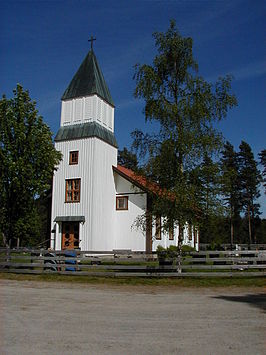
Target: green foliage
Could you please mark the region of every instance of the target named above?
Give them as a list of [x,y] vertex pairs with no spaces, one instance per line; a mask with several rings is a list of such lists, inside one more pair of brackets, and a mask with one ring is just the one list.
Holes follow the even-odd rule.
[[255,220],[256,226],[256,235],[257,243],[266,244],[266,219],[255,218],[257,219]]
[[195,248],[192,247],[188,245],[183,245],[182,248],[182,252],[186,253],[187,252],[192,252],[196,251]]
[[240,149],[238,156],[239,161],[240,171],[241,184],[243,205],[245,206],[250,205],[260,196],[259,187],[261,180],[261,176],[259,171],[257,167],[257,163],[254,158],[254,155],[249,144],[243,141],[242,141],[239,147]]
[[265,189],[265,195],[266,193],[266,149],[263,150],[259,153],[260,161],[261,166],[262,164],[263,169],[262,173],[264,189]]
[[234,243],[234,239],[235,231],[234,229],[236,221],[239,217],[240,212],[241,208],[241,192],[240,181],[239,162],[237,153],[234,150],[233,146],[227,141],[222,152],[222,156],[220,164],[221,166],[221,189],[229,217],[230,221],[230,240],[232,245]]
[[228,218],[227,218],[222,215],[212,215],[204,219],[202,223],[201,222],[199,230],[200,236],[200,242],[203,243],[217,243],[221,244],[224,243],[229,243],[229,239],[230,231],[229,227]]
[[[160,245],[157,246],[156,252],[159,259],[173,259],[177,257],[180,253],[179,248],[178,246],[172,245],[166,248],[165,248]],[[187,253],[185,252],[192,252],[196,249],[188,245],[182,245],[181,252]]]
[[[209,243],[214,245],[219,244],[226,244],[230,243],[230,216],[213,216],[209,221],[209,225],[206,230],[201,224],[200,229],[200,243]],[[247,216],[238,216],[234,221],[234,239],[233,244],[246,244],[250,243],[249,236],[249,222]],[[253,230],[256,234],[256,242],[259,244],[266,244],[266,219],[260,219],[259,217],[255,217],[253,223]]]
[[250,244],[254,240],[256,243],[256,236],[254,233],[254,219],[260,214],[259,209],[260,205],[256,201],[260,196],[259,186],[261,181],[261,176],[259,171],[257,167],[257,163],[254,158],[254,155],[248,143],[242,141],[239,147],[240,150],[238,154],[240,174],[241,198],[241,206],[245,213],[248,219],[249,237]]
[[125,147],[124,146],[123,150],[118,150],[118,164],[119,164],[125,167],[134,171],[136,171],[138,167],[137,155],[131,152]]
[[34,241],[32,239],[33,244],[31,244],[32,246],[37,248],[40,247],[49,247],[50,242],[51,226],[51,216],[52,194],[52,185],[51,188],[48,190],[38,198],[35,201],[38,216],[39,216],[40,221],[40,225],[39,230],[40,238],[39,238]]
[[[152,286],[181,287],[192,287],[193,289],[197,287],[261,287],[265,288],[265,277],[235,277],[231,278],[213,277],[197,277],[175,278],[137,277],[129,277],[125,278],[121,277],[107,277],[99,276],[100,277],[80,276],[77,272],[75,276],[71,275],[53,274],[55,273],[38,275],[4,273],[0,273],[0,279],[4,279],[21,281],[56,282],[67,282],[71,283],[71,287],[73,287],[73,283],[81,284],[79,283],[97,285],[101,284],[110,285],[117,285],[125,287],[130,286],[135,286],[139,285],[148,287]],[[133,292],[131,288],[129,292]],[[141,289],[142,293],[143,289]]]
[[20,238],[20,241],[25,245],[31,241],[34,235],[38,237],[38,232],[40,225],[39,217],[36,210],[35,199],[49,189],[54,169],[61,159],[61,154],[55,150],[52,140],[52,134],[49,128],[38,114],[35,103],[31,101],[28,92],[23,90],[22,86],[18,85],[14,92],[14,97],[8,100],[4,95],[0,102],[0,159],[1,163],[0,168],[0,204],[1,208],[0,212],[0,231],[5,237],[7,242]]
[[215,224],[217,217],[222,215],[224,211],[220,200],[220,187],[219,164],[213,161],[207,154],[205,154],[202,163],[195,169],[191,173],[192,184],[191,184],[194,188],[196,197],[198,202],[198,205],[201,210],[201,217],[199,225],[200,229],[200,235],[217,235],[216,231],[217,227]]
[[159,261],[161,259],[173,259],[177,257],[179,253],[178,252],[178,247],[173,245],[168,247],[169,248],[165,248],[159,245],[156,250]]
[[223,250],[222,245],[221,247],[221,243],[212,241],[210,245],[208,246],[206,250],[212,251]]
[[145,134],[137,129],[133,134],[134,141],[133,145],[143,162],[145,175],[151,180],[159,184],[166,193],[157,194],[157,196],[153,196],[153,213],[166,217],[169,224],[175,223],[181,226],[180,231],[179,242],[182,243],[182,232],[185,222],[198,223],[206,207],[209,214],[213,208],[211,201],[211,192],[214,186],[214,165],[207,168],[207,157],[211,157],[221,146],[222,136],[214,127],[214,123],[224,118],[228,110],[237,104],[236,98],[231,92],[231,77],[220,78],[215,84],[208,83],[201,77],[197,75],[198,66],[193,56],[192,47],[192,39],[182,37],[176,28],[175,22],[171,21],[169,29],[164,33],[154,33],[155,43],[158,52],[153,61],[152,65],[135,65],[135,78],[136,82],[135,97],[144,99],[145,103],[144,111],[146,120],[159,122],[159,132],[154,134]]
[[225,201],[229,207],[235,213],[240,210],[240,205],[239,201],[241,193],[240,192],[240,186],[239,165],[238,156],[234,149],[232,145],[227,141],[224,146],[222,153],[221,164],[222,180],[221,178],[222,186],[222,191]]

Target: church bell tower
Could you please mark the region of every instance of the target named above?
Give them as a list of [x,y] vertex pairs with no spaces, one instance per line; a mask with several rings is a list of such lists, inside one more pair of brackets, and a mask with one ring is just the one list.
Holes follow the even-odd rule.
[[95,39],[91,38],[91,48],[81,65],[62,96],[60,128],[55,137],[55,146],[57,150],[61,151],[63,158],[54,176],[53,184],[51,248],[58,250],[65,249],[98,250],[108,250],[113,246],[114,230],[113,221],[115,190],[112,166],[117,166],[117,145],[114,133],[114,103],[96,58],[92,45]]

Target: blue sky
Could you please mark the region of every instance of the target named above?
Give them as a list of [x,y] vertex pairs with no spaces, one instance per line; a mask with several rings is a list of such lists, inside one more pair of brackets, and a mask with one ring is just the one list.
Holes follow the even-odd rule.
[[[37,106],[41,115],[54,133],[58,130],[60,118],[60,98],[90,48],[87,39],[93,34],[97,39],[94,45],[94,49],[116,106],[115,115],[115,132],[120,148],[131,145],[130,133],[136,128],[146,129],[143,114],[143,102],[134,98],[133,93],[135,85],[133,78],[134,71],[133,66],[137,63],[151,63],[155,52],[152,33],[156,31],[167,31],[170,19],[174,18],[181,35],[193,37],[194,56],[199,63],[199,72],[206,80],[215,81],[218,77],[231,73],[234,77],[232,88],[238,99],[238,106],[229,112],[228,117],[218,125],[224,136],[228,140],[237,148],[243,139],[250,144],[256,156],[262,149],[266,149],[266,108],[265,104],[266,68],[265,25],[266,5],[265,1],[234,0],[160,1],[76,1],[6,1],[0,0],[0,94],[5,93],[9,98],[17,83],[28,89],[32,98],[37,101]],[[265,194],[260,200],[265,218],[266,210]]]

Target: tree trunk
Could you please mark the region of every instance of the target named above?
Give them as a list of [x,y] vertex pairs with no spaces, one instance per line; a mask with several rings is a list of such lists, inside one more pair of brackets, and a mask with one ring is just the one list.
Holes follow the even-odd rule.
[[251,223],[250,208],[249,204],[248,207],[248,221],[249,237],[249,244],[252,244],[252,236]]
[[198,246],[198,250],[196,251],[200,251],[200,233],[199,229],[200,228],[196,229],[197,240]]
[[234,240],[234,227],[232,222],[232,218],[231,221],[231,249],[232,251]]
[[180,225],[179,223],[179,228],[178,243],[178,248],[181,252],[183,240],[184,229],[183,225]]
[[251,223],[252,221],[251,226],[251,230],[253,226],[253,235],[254,243],[257,244],[256,231],[254,220],[255,219],[254,216],[254,207],[252,203],[252,212]]
[[5,247],[9,247],[8,241],[6,235],[5,236],[4,232],[2,232],[2,236],[3,244]]
[[233,221],[233,217],[232,206],[230,209],[230,225],[231,229],[230,227],[231,233],[231,251],[233,246],[234,240],[234,230]]
[[152,251],[152,221],[151,206],[152,202],[151,199],[148,194],[147,198],[147,202],[146,219],[146,254],[150,254]]
[[179,227],[178,244],[178,273],[181,273],[182,272],[181,263],[182,255],[182,251],[183,235],[184,231],[183,224],[182,226],[179,222]]

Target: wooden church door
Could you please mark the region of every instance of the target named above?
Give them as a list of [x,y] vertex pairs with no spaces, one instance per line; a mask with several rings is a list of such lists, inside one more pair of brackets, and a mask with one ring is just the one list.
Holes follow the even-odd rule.
[[75,249],[79,248],[79,222],[64,222],[62,226],[62,250],[69,249]]

